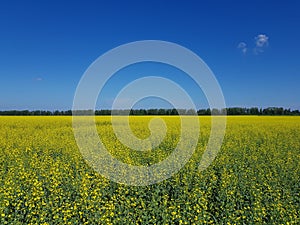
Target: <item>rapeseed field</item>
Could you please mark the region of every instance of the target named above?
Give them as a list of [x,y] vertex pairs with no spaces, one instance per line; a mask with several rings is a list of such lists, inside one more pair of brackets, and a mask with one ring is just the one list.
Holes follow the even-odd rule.
[[[75,140],[72,125],[72,117],[55,116],[25,117],[14,117],[2,116],[0,122],[0,224],[229,224],[300,224],[300,117],[292,117],[276,116],[272,117],[254,116],[233,116],[227,118],[227,128],[222,146],[216,158],[208,168],[200,173],[198,169],[199,162],[207,144],[210,133],[210,117],[200,117],[200,134],[197,147],[189,161],[179,172],[163,182],[141,187],[115,183],[94,171],[82,157]],[[180,121],[178,116],[161,117],[165,122],[167,129],[166,135],[160,144],[152,150],[140,152],[128,148],[118,141],[111,124],[111,117],[102,116],[95,119],[98,133],[104,145],[113,156],[124,163],[143,166],[152,165],[168,157],[177,144],[180,133]],[[145,138],[151,135],[147,125],[152,117],[132,116],[130,122],[132,131],[138,138]]]

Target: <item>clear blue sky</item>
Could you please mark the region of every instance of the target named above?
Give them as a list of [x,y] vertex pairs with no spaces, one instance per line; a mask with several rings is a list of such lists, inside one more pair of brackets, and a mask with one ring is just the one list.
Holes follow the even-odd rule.
[[[131,1],[25,1],[1,0],[0,5],[0,110],[17,109],[36,109],[63,110],[71,108],[76,87],[85,70],[100,55],[119,45],[134,41],[152,39],[174,42],[190,49],[200,56],[212,70],[222,87],[227,106],[257,107],[280,106],[295,109],[300,109],[300,9],[300,1]],[[207,107],[200,90],[195,90],[192,82],[176,71],[157,64],[151,65],[146,64],[127,71],[131,76],[115,76],[104,90],[98,106],[104,108],[109,106],[111,100],[119,89],[130,80],[154,70],[172,74],[174,80],[187,89],[195,101],[198,108]],[[146,102],[139,107],[159,107],[161,103]]]

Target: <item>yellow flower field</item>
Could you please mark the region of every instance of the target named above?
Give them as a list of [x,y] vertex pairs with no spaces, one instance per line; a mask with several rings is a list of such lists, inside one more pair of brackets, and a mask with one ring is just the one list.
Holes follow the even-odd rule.
[[[115,183],[95,172],[84,160],[78,148],[73,134],[72,117],[55,116],[25,117],[14,117],[2,116],[0,120],[0,224],[300,224],[300,117],[290,117],[236,116],[228,117],[226,133],[222,147],[213,163],[204,172],[199,172],[198,166],[210,134],[210,117],[200,117],[200,135],[197,148],[190,160],[178,173],[163,182],[147,186],[138,187]],[[122,144],[115,135],[111,125],[111,117],[96,117],[97,130],[105,146],[114,157],[127,164],[146,166],[156,163],[168,157],[176,145],[180,134],[180,117],[163,117],[167,127],[167,133],[160,145],[150,151],[141,152],[132,150]],[[145,138],[150,135],[148,123],[152,117],[134,116],[129,118],[133,133],[140,138]]]

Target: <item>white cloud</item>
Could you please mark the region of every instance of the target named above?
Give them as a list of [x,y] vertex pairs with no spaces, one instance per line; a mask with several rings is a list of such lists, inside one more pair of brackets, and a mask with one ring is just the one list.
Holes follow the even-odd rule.
[[238,44],[238,48],[242,48],[246,47],[246,43],[245,42],[241,42]]
[[40,77],[37,77],[36,80],[37,81],[41,81],[44,80]]
[[263,34],[260,34],[255,37],[255,46],[253,50],[254,54],[258,54],[264,52],[264,48],[268,46],[269,44],[269,37],[267,35]]
[[268,41],[269,37],[264,34],[260,34],[255,37],[256,43],[256,47],[260,47],[259,48],[263,47],[268,46],[269,42]]
[[243,54],[246,54],[248,51],[249,50],[247,49],[253,49],[253,53],[257,55],[257,54],[262,53],[263,53],[266,47],[268,47],[269,43],[269,37],[267,35],[263,34],[260,34],[255,37],[254,36],[255,43],[253,48],[252,46],[249,48],[245,42],[240,42],[237,47],[237,48],[241,50]]
[[238,45],[238,49],[242,49],[240,50],[244,53],[242,54],[246,54],[247,50],[247,46],[245,42],[240,42]]

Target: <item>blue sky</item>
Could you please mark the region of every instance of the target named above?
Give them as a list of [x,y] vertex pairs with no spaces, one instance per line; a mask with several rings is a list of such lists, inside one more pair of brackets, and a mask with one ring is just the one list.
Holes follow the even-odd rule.
[[[223,91],[227,106],[257,107],[278,106],[300,110],[300,88],[300,43],[300,1],[102,1],[14,1],[2,0],[0,6],[0,110],[17,109],[33,109],[62,110],[71,109],[75,90],[81,77],[90,64],[106,51],[125,43],[141,40],[163,40],[173,42],[188,48],[200,56],[213,71]],[[163,72],[166,77],[171,77],[188,91],[198,108],[208,107],[203,94],[185,74],[163,65],[147,63],[128,68],[113,77],[104,89],[96,107],[101,108],[108,108],[119,90],[127,83],[144,75]],[[139,103],[138,107],[156,107],[167,106],[162,100],[148,100]]]

